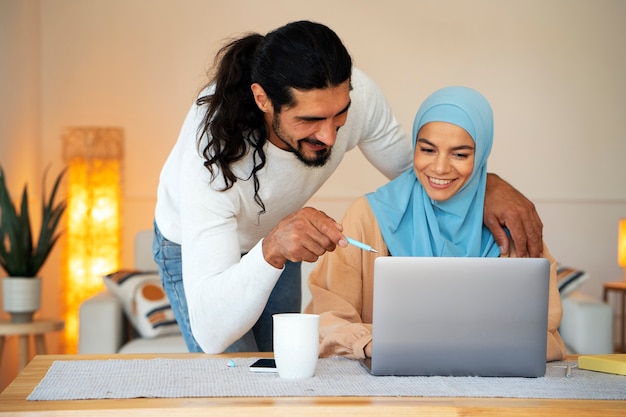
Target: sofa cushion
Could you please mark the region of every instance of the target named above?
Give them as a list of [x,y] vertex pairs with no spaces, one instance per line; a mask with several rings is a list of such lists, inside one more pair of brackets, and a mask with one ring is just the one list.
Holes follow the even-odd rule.
[[176,334],[180,333],[180,329],[176,321],[168,299],[163,289],[158,273],[150,271],[130,270],[120,270],[104,276],[105,285],[109,291],[119,298],[124,312],[135,329],[142,337],[151,338],[158,336]]
[[560,294],[562,298],[567,296],[589,278],[589,275],[586,271],[563,265],[559,264],[557,266],[557,281]]

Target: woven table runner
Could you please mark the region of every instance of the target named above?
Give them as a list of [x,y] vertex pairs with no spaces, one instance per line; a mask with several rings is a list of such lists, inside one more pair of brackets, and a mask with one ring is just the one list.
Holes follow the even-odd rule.
[[194,358],[190,359],[160,359],[55,361],[42,380],[29,396],[27,400],[62,400],[95,399],[207,397],[296,397],[319,396],[359,396],[482,397],[626,400],[626,376],[616,375],[573,369],[571,377],[565,377],[565,366],[576,362],[548,362],[546,377],[534,378],[463,377],[388,377],[372,376],[356,361],[343,358],[327,358],[319,360],[314,377],[302,380],[282,380],[276,373],[253,373],[247,368],[256,358]]

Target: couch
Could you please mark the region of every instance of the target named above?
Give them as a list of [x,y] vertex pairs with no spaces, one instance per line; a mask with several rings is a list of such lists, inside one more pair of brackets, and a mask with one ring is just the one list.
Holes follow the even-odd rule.
[[[132,307],[124,304],[124,300],[115,294],[116,286],[109,283],[109,289],[101,292],[83,302],[79,310],[79,353],[178,353],[187,351],[183,338],[172,319],[171,311],[167,311],[169,304],[166,299],[156,308],[166,324],[167,331],[159,333],[142,330],[139,322],[130,320]],[[611,306],[599,300],[593,299],[575,290],[590,276],[584,271],[559,265],[558,278],[563,306],[563,316],[560,328],[560,332],[566,344],[569,353],[578,354],[582,353],[593,354],[612,353],[613,349],[613,314]],[[152,230],[143,230],[136,235],[134,249],[134,272],[143,271],[145,275],[138,275],[144,281],[158,286],[158,275],[145,271],[156,271],[156,265],[153,260],[151,247],[153,234]],[[310,297],[306,284],[306,279],[314,264],[303,263],[302,269],[303,291],[303,306],[307,304]]]
[[[125,310],[123,300],[111,290],[107,289],[96,294],[82,303],[79,309],[79,332],[78,353],[82,354],[95,353],[109,354],[114,353],[182,353],[188,352],[182,336],[176,329],[177,325],[171,323],[166,334],[150,334],[146,336],[142,336],[128,318],[129,316]],[[136,235],[134,243],[134,271],[151,272],[141,277],[150,279],[152,284],[158,279],[157,268],[152,255],[152,242],[153,234],[152,230],[143,230]]]
[[565,343],[568,354],[604,354],[613,353],[613,311],[611,306],[604,302],[593,298],[577,290],[590,277],[586,271],[562,265],[557,265],[557,281],[562,302],[563,315],[559,329],[560,334]]
[[606,354],[613,353],[613,310],[611,306],[604,302],[593,298],[578,291],[574,291],[567,296],[562,298],[563,316],[559,330],[569,353],[574,354]]
[[[107,354],[116,353],[185,353],[187,349],[182,336],[175,326],[170,325],[167,334],[150,334],[144,329],[142,335],[128,317],[131,312],[125,310],[123,300],[110,289],[115,290],[115,286],[111,286],[106,290],[102,291],[84,301],[81,305],[79,311],[79,334],[78,353],[82,354],[95,353]],[[152,253],[153,230],[142,230],[136,235],[134,243],[134,271],[148,272],[141,276],[148,282],[155,284],[158,279],[156,273],[149,273],[157,270]],[[310,299],[310,295],[306,286],[306,279],[314,264],[303,263],[302,270],[303,293],[302,305],[306,305]],[[154,309],[162,312],[164,307],[169,307],[169,301],[167,306],[161,305]],[[165,315],[172,317],[171,311]],[[139,292],[137,285],[134,292]]]

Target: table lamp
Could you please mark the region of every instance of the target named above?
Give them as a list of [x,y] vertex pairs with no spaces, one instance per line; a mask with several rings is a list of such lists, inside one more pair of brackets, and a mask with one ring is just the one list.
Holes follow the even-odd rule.
[[621,266],[624,271],[624,280],[626,283],[626,218],[620,219],[619,224],[619,232],[617,238],[617,263]]

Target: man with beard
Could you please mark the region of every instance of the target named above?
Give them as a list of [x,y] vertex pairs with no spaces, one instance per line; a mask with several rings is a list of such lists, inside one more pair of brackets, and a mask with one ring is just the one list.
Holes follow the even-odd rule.
[[[265,35],[252,33],[230,42],[217,55],[214,75],[186,117],[178,139],[161,172],[155,214],[154,254],[165,289],[189,350],[216,353],[227,351],[272,351],[272,313],[299,312],[301,307],[300,261],[315,262],[321,254],[347,245],[340,224],[320,211],[303,206],[335,170],[346,152],[357,146],[374,166],[391,180],[412,166],[411,142],[394,117],[384,96],[371,79],[352,65],[351,58],[338,36],[324,25],[306,21],[289,23]],[[490,175],[487,186],[484,220],[505,253],[509,251],[505,226],[510,232],[519,255],[539,256],[542,245],[542,225],[532,203],[496,175]]]

